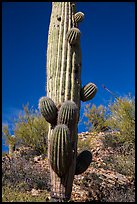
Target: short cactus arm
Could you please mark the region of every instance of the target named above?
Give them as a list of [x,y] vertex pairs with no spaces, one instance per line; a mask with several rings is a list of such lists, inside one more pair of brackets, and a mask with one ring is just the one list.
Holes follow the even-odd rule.
[[90,100],[96,95],[97,91],[97,86],[94,84],[90,82],[91,83],[86,84],[85,86],[81,88],[80,95],[81,100],[84,102]]
[[50,123],[50,124],[55,126],[57,122],[57,108],[53,101],[48,97],[41,97],[39,101],[39,108],[41,113],[46,120],[46,121]]
[[77,156],[76,163],[75,175],[81,174],[86,171],[92,161],[92,155],[90,151],[86,150],[83,151]]

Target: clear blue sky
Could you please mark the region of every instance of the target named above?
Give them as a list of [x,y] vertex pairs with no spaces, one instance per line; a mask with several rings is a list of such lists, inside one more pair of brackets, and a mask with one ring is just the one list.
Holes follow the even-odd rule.
[[[135,96],[135,2],[77,2],[77,10],[84,12],[85,18],[79,27],[82,33],[81,37],[82,59],[82,84],[84,85],[89,82],[92,82],[96,84],[98,88],[98,92],[95,97],[95,98],[90,101],[91,104],[101,105],[99,104],[107,105],[111,97],[111,95],[103,89],[101,85],[104,84],[109,89],[114,92],[119,96],[127,95],[129,92]],[[48,31],[51,11],[51,2],[3,2],[2,5],[2,123],[7,125],[7,122],[12,129],[12,119],[16,117],[22,108],[22,104],[29,102],[30,106],[37,108],[39,98],[45,95],[46,71],[46,55]],[[81,124],[79,126],[79,132],[85,131],[85,125]],[[83,115],[84,103],[82,103],[81,116]]]

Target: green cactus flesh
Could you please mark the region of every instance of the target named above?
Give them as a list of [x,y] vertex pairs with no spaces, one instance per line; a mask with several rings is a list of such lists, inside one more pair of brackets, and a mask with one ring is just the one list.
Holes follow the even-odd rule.
[[75,13],[74,17],[75,23],[78,23],[83,21],[84,17],[84,13],[80,12],[76,12],[78,13]]
[[78,120],[78,108],[76,104],[72,101],[68,101],[64,102],[60,108],[59,112],[58,113],[58,117],[57,124],[63,124],[67,125],[69,129],[72,133],[73,129],[73,127],[77,124]]
[[81,100],[84,102],[90,100],[96,95],[97,89],[96,85],[92,83],[88,83],[88,84],[84,86],[81,90],[81,94],[80,92],[81,96]]
[[81,174],[86,171],[92,161],[92,155],[90,151],[86,150],[83,151],[77,156],[76,163],[75,175]]
[[39,101],[39,108],[41,113],[46,120],[48,122],[52,124],[56,123],[57,117],[57,109],[53,101],[48,97],[41,97]]
[[59,177],[64,177],[62,176],[66,174],[65,173],[69,170],[69,167],[72,161],[72,148],[71,143],[69,130],[67,126],[65,125],[57,125],[54,129],[52,133],[50,147],[50,162],[52,169],[56,172]]
[[68,40],[70,44],[71,45],[75,45],[73,44],[79,43],[80,37],[80,30],[79,29],[74,27],[75,28],[71,28],[68,33]]

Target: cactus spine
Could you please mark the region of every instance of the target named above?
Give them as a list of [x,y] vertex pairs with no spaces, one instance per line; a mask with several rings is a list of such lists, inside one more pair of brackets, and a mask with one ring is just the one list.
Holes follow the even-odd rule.
[[[76,2],[52,2],[52,10],[50,20],[49,30],[48,37],[47,56],[46,67],[47,84],[46,89],[47,97],[50,98],[58,109],[57,116],[57,127],[49,125],[48,142],[48,156],[50,169],[51,185],[51,198],[55,198],[54,202],[69,200],[71,196],[73,181],[75,173],[77,152],[77,133],[78,135],[77,125],[79,118],[80,107],[81,75],[81,59],[80,36],[80,31],[78,28],[78,22],[82,21],[84,16],[82,13],[76,13]],[[55,116],[55,108],[52,107],[50,110],[48,105],[41,109],[47,118],[47,113],[51,111],[51,116]],[[53,117],[48,121],[52,124],[54,121]],[[66,127],[67,126],[70,132],[70,137]],[[70,158],[68,158],[68,153],[69,151]],[[65,164],[65,160],[69,163]]]

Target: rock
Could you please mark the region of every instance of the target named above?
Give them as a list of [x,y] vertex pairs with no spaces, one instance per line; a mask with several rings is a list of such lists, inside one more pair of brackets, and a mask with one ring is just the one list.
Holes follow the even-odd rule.
[[39,193],[39,191],[33,188],[31,191],[31,193],[33,196],[37,196]]

